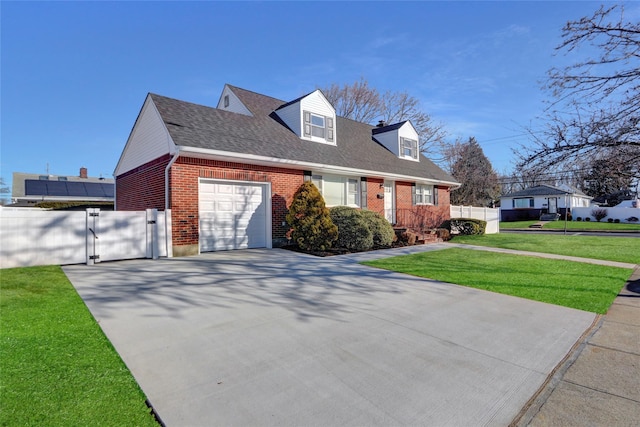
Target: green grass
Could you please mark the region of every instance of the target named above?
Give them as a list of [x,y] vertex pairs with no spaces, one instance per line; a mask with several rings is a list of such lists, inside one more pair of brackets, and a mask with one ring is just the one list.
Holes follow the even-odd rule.
[[[640,231],[640,224],[616,223],[589,221],[591,222],[580,221],[582,222],[572,221],[566,222],[567,230],[576,231],[588,230],[589,231],[597,230],[608,231]],[[523,228],[528,228],[529,226],[538,222],[537,220],[530,220],[527,221],[500,222],[499,227],[504,230]],[[565,226],[565,221],[552,221],[547,223],[543,227],[543,229],[558,230],[564,230]]]
[[60,268],[55,266],[1,269],[0,311],[0,426],[44,426],[117,425],[158,426],[145,403],[145,397],[132,376]]
[[362,263],[366,265],[456,284],[597,313],[605,313],[631,274],[632,270],[627,269],[574,262],[504,254],[456,248],[388,258]]
[[509,249],[548,253],[629,263],[640,264],[640,238],[626,237],[604,237],[580,235],[503,233],[504,234],[491,234],[480,236],[456,236],[451,242]]

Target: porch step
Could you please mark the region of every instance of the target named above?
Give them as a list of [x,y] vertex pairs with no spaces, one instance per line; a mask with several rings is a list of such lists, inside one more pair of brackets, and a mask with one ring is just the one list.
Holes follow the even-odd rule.
[[539,221],[539,222],[532,224],[527,228],[537,229],[541,229],[543,227],[546,222],[547,221]]

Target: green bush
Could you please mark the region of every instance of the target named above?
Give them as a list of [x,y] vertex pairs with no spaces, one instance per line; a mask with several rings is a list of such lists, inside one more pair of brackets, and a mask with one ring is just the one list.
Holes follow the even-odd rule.
[[338,227],[338,235],[336,243],[337,247],[347,249],[353,251],[365,251],[371,249],[374,244],[373,235],[365,218],[361,211],[354,208],[343,206],[338,206],[330,209],[330,214],[332,222]]
[[613,218],[609,218],[607,219],[608,223],[613,223]]
[[486,230],[486,221],[477,219],[469,218],[452,218],[454,219],[447,220],[442,223],[440,228],[444,228],[448,230],[451,234],[466,235],[484,235]]
[[616,218],[615,220],[614,218],[614,223],[620,223],[620,219]]
[[576,220],[577,222],[581,222],[582,221],[582,217],[577,217]]
[[360,212],[365,220],[372,234],[374,246],[387,247],[391,246],[395,238],[395,233],[390,223],[380,214],[369,210],[362,210]]
[[337,238],[338,232],[336,225],[332,222],[329,211],[321,194],[312,182],[304,182],[295,193],[287,215],[286,219],[292,230],[291,234],[294,241],[301,249],[316,251],[329,249]]
[[589,217],[585,217],[585,219],[584,220],[588,222],[592,221],[591,220],[591,218]]

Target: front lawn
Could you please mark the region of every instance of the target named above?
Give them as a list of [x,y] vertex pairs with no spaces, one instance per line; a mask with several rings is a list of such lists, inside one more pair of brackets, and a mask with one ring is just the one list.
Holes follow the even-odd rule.
[[0,297],[0,373],[0,426],[46,426],[116,425],[158,426],[145,403],[145,397],[134,379],[60,268],[56,266],[0,269],[1,280]]
[[627,269],[574,262],[488,252],[457,248],[441,250],[388,258],[362,263],[370,266],[461,285],[602,314],[605,313],[633,271]]
[[[572,231],[580,231],[584,230],[591,231],[599,230],[608,231],[640,231],[640,224],[620,223],[610,223],[605,221],[601,222],[593,221],[568,221],[566,224],[567,230]],[[501,230],[518,229],[522,229],[529,228],[529,226],[538,222],[537,220],[530,220],[526,221],[500,222],[499,226]],[[565,222],[564,220],[546,222],[542,229],[545,230],[565,230]]]
[[640,264],[640,238],[626,237],[604,237],[580,235],[546,234],[502,233],[504,234],[490,234],[479,236],[456,236],[451,242],[509,249],[548,253],[629,263]]

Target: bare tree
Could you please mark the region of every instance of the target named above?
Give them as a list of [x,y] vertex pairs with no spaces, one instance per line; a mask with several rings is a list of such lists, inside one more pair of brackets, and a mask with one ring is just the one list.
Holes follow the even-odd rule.
[[431,116],[422,110],[419,100],[405,92],[394,92],[388,91],[381,95],[377,89],[370,87],[365,79],[361,77],[359,81],[341,86],[335,83],[325,88],[321,88],[322,92],[335,108],[337,115],[365,123],[376,124],[380,121],[391,124],[409,120],[417,130],[420,138],[420,150],[432,158],[436,157],[440,158],[443,147],[446,146],[445,138],[447,134],[443,124],[435,122]]
[[563,28],[561,44],[555,50],[569,55],[580,50],[594,51],[597,55],[561,68],[553,68],[549,71],[547,83],[543,88],[551,93],[552,99],[546,113],[546,125],[542,131],[529,130],[533,144],[524,147],[519,154],[519,167],[541,167],[551,171],[575,169],[586,159],[615,156],[626,166],[630,178],[640,178],[640,23],[625,20],[624,9],[620,4],[607,8],[602,7],[591,16],[568,22]]

